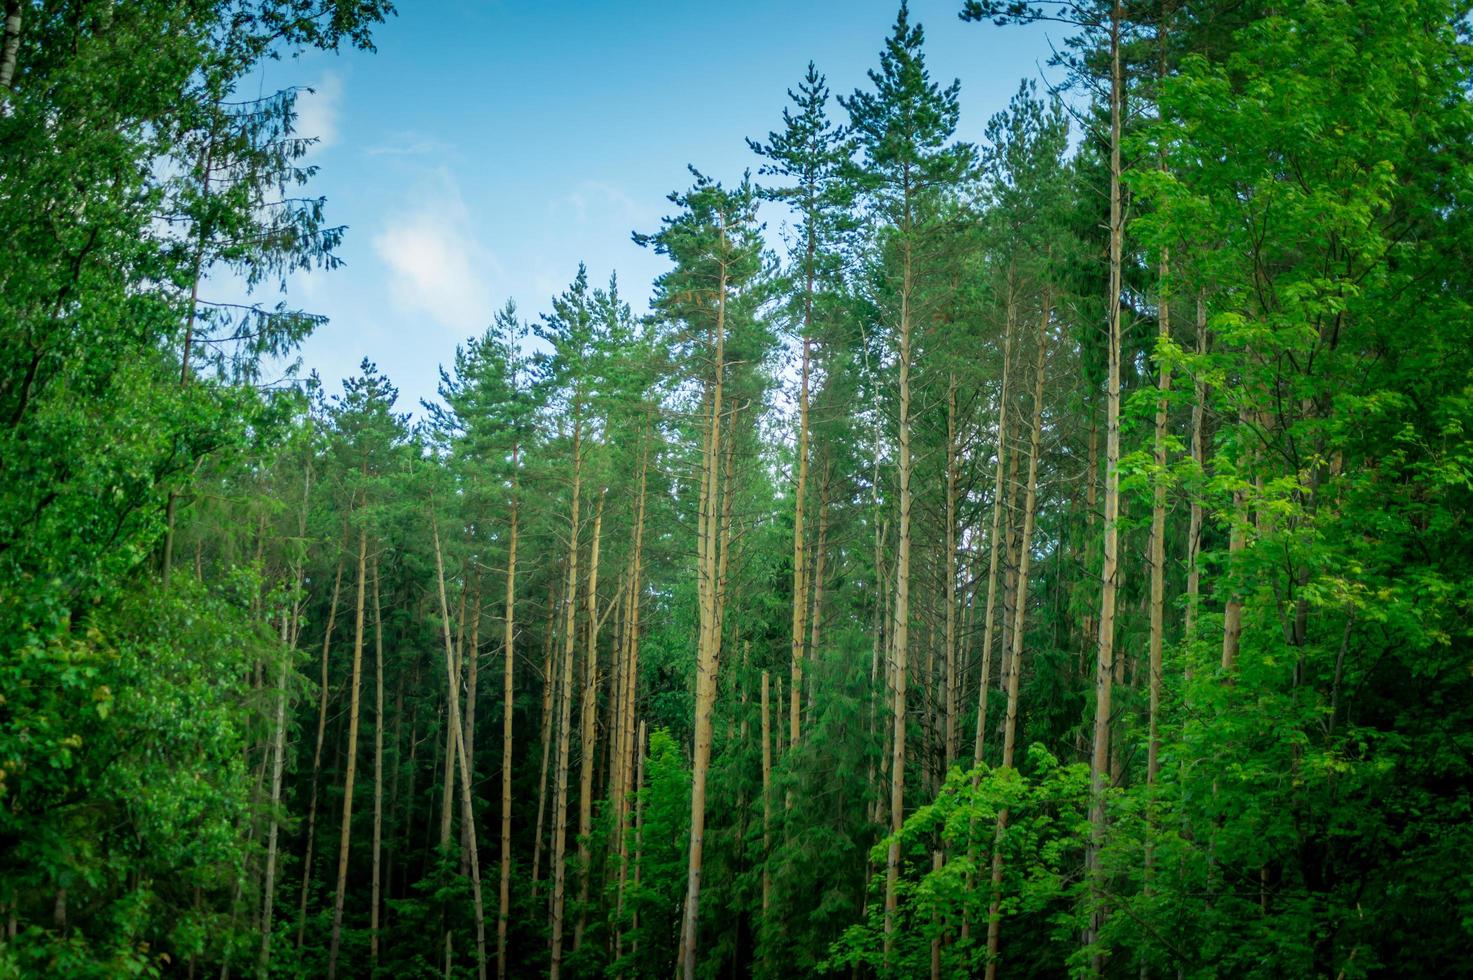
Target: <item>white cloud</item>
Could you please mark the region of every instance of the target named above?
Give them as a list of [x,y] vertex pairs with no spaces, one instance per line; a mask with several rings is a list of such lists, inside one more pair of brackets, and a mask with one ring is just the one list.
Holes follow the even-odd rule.
[[300,137],[317,139],[314,150],[318,151],[328,148],[337,142],[339,109],[343,90],[342,78],[335,72],[328,69],[318,81],[309,86],[310,90],[300,92],[296,102],[296,120],[295,131]]
[[494,309],[490,281],[501,279],[501,267],[492,254],[478,241],[466,204],[453,178],[444,169],[434,173],[415,193],[413,206],[390,219],[384,229],[372,239],[375,252],[388,268],[390,296],[402,312],[428,315],[434,322],[460,333],[477,330],[488,323]]
[[451,145],[441,140],[426,136],[412,130],[407,130],[390,135],[386,141],[367,147],[363,152],[368,157],[434,157],[443,159],[453,154],[454,150]]

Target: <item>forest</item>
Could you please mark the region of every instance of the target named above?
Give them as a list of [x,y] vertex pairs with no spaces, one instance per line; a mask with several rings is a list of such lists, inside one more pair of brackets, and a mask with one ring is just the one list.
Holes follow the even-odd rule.
[[511,304],[444,358],[437,399],[410,406],[373,362],[341,383],[272,373],[324,319],[290,303],[222,302],[215,282],[264,291],[302,269],[333,270],[342,238],[296,125],[297,89],[251,94],[260,64],[309,51],[367,49],[394,25],[390,0],[5,0],[0,65],[0,950],[0,977],[1298,977],[1446,977],[1473,974],[1473,43],[1469,0],[958,0],[952,12],[976,35],[1045,22],[1058,42],[980,133],[959,133],[958,85],[929,71],[923,27],[902,2],[863,87],[833,92],[820,66],[798,64],[768,133],[747,133],[749,174],[691,175],[633,240],[664,261],[647,316],[582,268],[535,313]]

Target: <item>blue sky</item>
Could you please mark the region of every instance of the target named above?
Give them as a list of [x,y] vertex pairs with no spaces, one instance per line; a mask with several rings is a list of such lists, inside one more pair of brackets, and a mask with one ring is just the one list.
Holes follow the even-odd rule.
[[[329,221],[348,225],[339,271],[295,277],[291,285],[292,303],[331,318],[301,348],[302,371],[317,369],[332,390],[368,356],[399,386],[404,410],[434,396],[438,367],[452,358],[455,345],[481,330],[508,297],[531,319],[571,280],[581,259],[595,284],[617,271],[623,296],[640,312],[666,260],[632,244],[630,232],[654,230],[668,207],[665,195],[689,184],[688,163],[727,183],[758,164],[743,142],[778,127],[787,96],[812,58],[837,94],[863,86],[895,18],[894,0],[580,3],[399,0],[400,12],[376,32],[377,53],[316,54],[265,68],[258,85],[307,84],[317,89],[300,104],[299,130],[322,138],[311,159],[322,168],[311,189],[327,197]],[[1044,29],[964,24],[956,16],[961,0],[915,0],[911,15],[926,27],[928,61],[935,79],[961,79],[961,138],[978,141],[988,116],[1004,107],[1022,77],[1038,77],[1050,49]],[[765,215],[775,242],[783,215]]]

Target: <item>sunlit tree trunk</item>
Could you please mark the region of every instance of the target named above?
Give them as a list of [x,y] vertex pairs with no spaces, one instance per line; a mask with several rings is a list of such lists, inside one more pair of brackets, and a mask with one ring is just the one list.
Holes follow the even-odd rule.
[[507,967],[507,935],[510,907],[514,681],[515,613],[519,505],[517,475],[519,447],[514,444],[511,459],[513,474],[509,520],[509,534],[504,612],[503,657],[502,779],[501,790],[500,861],[497,933],[497,977],[505,980]]
[[578,849],[579,871],[579,915],[575,925],[573,949],[581,948],[586,919],[591,859],[589,836],[592,831],[592,817],[594,762],[596,753],[598,670],[597,640],[599,629],[597,590],[604,501],[604,494],[600,493],[596,507],[593,526],[588,581],[587,608],[587,646],[584,664],[585,672],[581,711],[581,744]]
[[360,527],[355,612],[355,629],[350,688],[350,703],[346,768],[343,791],[344,797],[339,839],[337,881],[329,950],[328,971],[329,980],[335,977],[340,947],[342,920],[346,890],[357,757],[357,745],[360,717],[361,664],[362,658],[365,610],[367,541],[366,527]]
[[[1123,14],[1121,0],[1113,0],[1110,17],[1111,92],[1110,97],[1110,195],[1107,400],[1106,405],[1106,466],[1104,490],[1104,541],[1095,687],[1095,711],[1091,756],[1090,842],[1086,859],[1091,891],[1091,918],[1086,937],[1088,946],[1096,943],[1103,920],[1103,886],[1100,854],[1106,831],[1105,795],[1109,779],[1112,678],[1114,667],[1114,625],[1118,568],[1118,546],[1121,379],[1121,285],[1123,238],[1123,216],[1121,178],[1121,130],[1124,98],[1120,43]],[[1090,964],[1097,975],[1103,970],[1104,954],[1095,950]]]
[[[1190,504],[1186,558],[1187,570],[1184,632],[1189,640],[1196,637],[1196,622],[1200,609],[1200,554],[1203,510],[1199,493],[1192,493]],[[1205,413],[1206,386],[1199,369],[1196,373],[1191,418],[1190,448],[1191,456],[1199,471],[1205,467],[1204,417]],[[1196,352],[1200,358],[1207,353],[1207,310],[1205,292],[1199,291],[1196,302]],[[1190,670],[1191,658],[1186,661]]]
[[374,756],[374,807],[372,845],[371,909],[370,915],[371,959],[375,970],[378,966],[380,945],[379,927],[380,921],[383,790],[383,740],[384,718],[383,691],[383,641],[378,560],[375,556],[373,571],[373,590],[375,645],[375,733]]
[[553,816],[553,887],[551,917],[551,945],[550,980],[558,980],[561,974],[566,888],[567,813],[569,764],[571,737],[571,710],[574,690],[573,675],[577,617],[579,512],[582,474],[581,424],[575,420],[572,441],[572,481],[567,582],[565,600],[564,638],[560,687],[562,692],[559,709],[557,762]]
[[329,688],[328,682],[329,654],[334,629],[343,571],[344,561],[340,558],[337,565],[320,660],[318,715],[308,812],[306,849],[303,861],[303,875],[297,929],[296,944],[299,950],[303,943],[308,896],[310,887],[322,750],[325,738]]
[[629,861],[628,818],[630,793],[634,792],[634,756],[640,749],[630,744],[635,733],[635,703],[638,679],[639,647],[639,624],[642,589],[642,549],[647,497],[648,445],[641,454],[639,490],[627,601],[624,683],[619,711],[622,719],[620,727],[625,739],[616,764],[621,775],[618,782],[619,794],[614,806],[618,829],[619,873],[616,904],[616,957],[622,954],[622,931],[624,895],[628,880]]
[[944,647],[945,664],[944,695],[945,733],[944,742],[944,770],[949,770],[958,755],[958,703],[957,626],[957,465],[958,457],[957,434],[957,374],[953,369],[948,376],[947,401],[946,485],[945,516],[945,553],[943,565],[945,578],[945,624]]
[[[1018,564],[1010,641],[1007,657],[1007,702],[1001,763],[1005,769],[1014,765],[1021,670],[1029,577],[1032,557],[1032,538],[1035,527],[1038,461],[1041,449],[1042,419],[1046,359],[1052,310],[1050,296],[1045,289],[1034,369],[1033,413],[1030,433],[1029,454],[1018,555]],[[1001,884],[1003,866],[1001,845],[1010,813],[1004,807],[998,815],[991,871],[992,894],[988,920],[986,977],[991,980],[996,976],[1000,926]]]
[[799,739],[801,722],[800,703],[803,686],[803,667],[805,632],[805,619],[808,604],[805,577],[807,562],[805,554],[805,502],[809,462],[809,388],[811,345],[805,324],[805,335],[803,339],[799,399],[799,415],[794,496],[793,563],[792,575],[793,583],[790,642],[791,660],[791,698],[789,712],[789,742],[796,745]]
[[449,727],[451,734],[451,749],[458,762],[462,820],[470,828],[468,838],[477,945],[477,973],[479,980],[485,980],[487,974],[485,928],[477,843],[470,788],[471,782],[467,748],[463,743],[463,731],[458,692],[458,669],[452,643],[442,555],[437,522],[432,519],[439,602],[443,625],[443,635],[449,695]]
[[[992,516],[988,540],[989,558],[986,601],[984,614],[981,669],[973,761],[974,768],[984,761],[988,699],[992,663],[999,563],[1000,556],[1004,549],[1001,544],[1003,526],[1002,521],[1006,489],[1004,483],[1006,470],[1010,365],[1011,361],[1011,345],[1016,319],[1016,304],[1012,270],[1010,265],[1006,293],[1006,310],[1002,354],[1002,372],[999,394]],[[963,937],[968,933],[964,922]]]
[[911,360],[912,348],[910,307],[912,288],[912,257],[910,201],[907,188],[901,246],[902,278],[900,296],[898,369],[898,396],[899,400],[897,477],[899,505],[893,638],[894,674],[892,755],[889,815],[892,838],[887,855],[884,930],[884,958],[888,965],[893,938],[901,857],[899,835],[904,815],[907,663],[909,643],[912,478],[911,420]]
[[544,839],[543,827],[546,810],[546,792],[552,748],[553,717],[557,709],[556,696],[558,685],[558,663],[554,658],[556,631],[556,614],[561,605],[561,592],[555,585],[549,596],[547,622],[544,632],[543,681],[540,732],[540,752],[538,800],[532,868],[532,896],[535,900],[539,892],[541,861]]
[[[263,906],[260,925],[261,941],[258,955],[257,976],[264,979],[269,974],[278,849],[279,817],[286,748],[286,711],[292,659],[287,652],[296,650],[305,573],[305,555],[299,552],[293,563],[293,582],[290,611],[283,611],[281,638],[283,649],[279,669],[274,734],[270,812],[267,852],[262,890]],[[304,548],[313,471],[310,461],[306,468],[301,509],[298,516],[298,538]]]
[[721,636],[719,618],[720,478],[721,422],[723,404],[727,267],[721,264],[716,297],[713,376],[710,391],[710,419],[705,440],[698,533],[698,590],[700,623],[696,670],[691,812],[687,887],[680,955],[685,980],[695,980],[707,780],[711,748],[712,726]]

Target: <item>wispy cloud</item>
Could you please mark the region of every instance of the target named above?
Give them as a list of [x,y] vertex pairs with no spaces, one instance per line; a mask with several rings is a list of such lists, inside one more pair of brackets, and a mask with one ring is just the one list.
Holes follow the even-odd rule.
[[296,133],[302,137],[318,139],[313,150],[320,151],[336,144],[339,135],[338,124],[343,88],[342,78],[335,72],[328,70],[305,91],[301,92],[296,101]]
[[459,187],[448,171],[441,169],[433,172],[412,194],[413,202],[405,211],[390,218],[383,230],[373,238],[373,250],[388,268],[390,295],[402,312],[426,315],[438,324],[458,332],[474,330],[488,322],[493,310],[492,282],[502,279],[502,270],[494,255],[481,243]]
[[620,223],[639,222],[648,218],[651,209],[637,204],[623,188],[615,184],[599,180],[586,180],[581,182],[570,192],[554,203],[552,210],[555,214],[565,215],[570,212],[578,224],[588,224],[590,220]]
[[366,148],[364,154],[370,157],[433,157],[443,159],[454,152],[454,146],[444,141],[411,130],[390,134],[386,141]]

